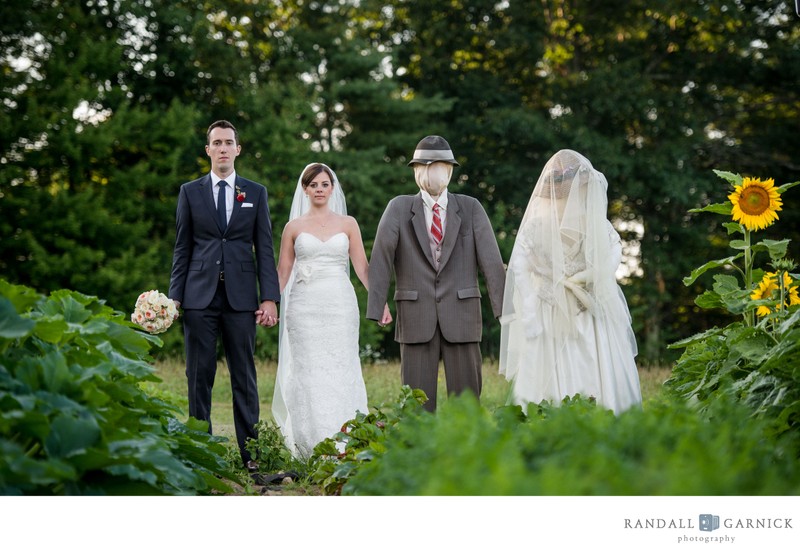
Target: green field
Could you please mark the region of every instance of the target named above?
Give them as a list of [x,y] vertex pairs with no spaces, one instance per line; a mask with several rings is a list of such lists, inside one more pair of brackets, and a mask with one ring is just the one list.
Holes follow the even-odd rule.
[[[399,392],[400,382],[399,362],[363,364],[363,372],[370,405],[380,407],[395,400]],[[218,363],[217,377],[213,391],[212,418],[214,434],[234,438],[231,389],[229,373],[225,361]],[[187,388],[185,376],[184,361],[177,359],[157,361],[156,366],[157,374],[164,382],[157,388],[167,391],[172,399],[179,403],[188,416],[188,405],[186,401]],[[486,360],[483,369],[483,391],[480,400],[485,407],[494,408],[505,404],[508,396],[509,384],[505,378],[498,374],[498,362]],[[275,381],[276,363],[269,361],[256,362],[258,373],[258,384],[261,406],[261,420],[272,420],[271,405]],[[640,378],[644,400],[657,396],[660,391],[663,382],[670,374],[670,368],[649,368],[640,370]],[[439,380],[439,389],[437,397],[440,401],[446,397],[446,385],[444,379],[444,371],[440,367]]]

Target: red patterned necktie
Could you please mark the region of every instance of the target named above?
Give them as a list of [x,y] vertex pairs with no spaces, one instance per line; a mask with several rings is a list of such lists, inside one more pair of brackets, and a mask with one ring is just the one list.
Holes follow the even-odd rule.
[[439,204],[434,204],[432,211],[432,217],[431,234],[437,245],[440,244],[443,238],[443,234],[442,225],[439,212]]

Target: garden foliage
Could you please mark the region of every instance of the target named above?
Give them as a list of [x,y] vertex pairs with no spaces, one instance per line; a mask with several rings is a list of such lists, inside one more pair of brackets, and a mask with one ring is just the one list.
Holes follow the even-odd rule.
[[341,494],[343,488],[348,481],[364,464],[382,456],[385,452],[387,439],[391,434],[403,421],[420,413],[427,397],[423,391],[406,385],[401,387],[401,392],[394,404],[385,409],[377,408],[367,414],[359,412],[354,419],[349,420],[342,426],[341,431],[317,445],[309,462],[313,472],[310,478],[327,494]]
[[27,288],[0,280],[0,494],[84,495],[123,494],[192,494],[230,491],[229,485],[222,479],[235,480],[225,459],[227,450],[220,440],[207,434],[207,423],[190,419],[184,424],[177,417],[180,409],[143,389],[150,382],[159,382],[149,361],[149,350],[162,342],[129,322],[128,316],[115,311],[97,298],[66,290],[55,291],[46,298]]
[[[714,275],[713,287],[696,298],[696,304],[703,309],[723,309],[736,319],[723,327],[714,327],[670,346],[683,351],[666,385],[676,393],[690,400],[694,409],[707,412],[718,398],[731,398],[746,407],[752,415],[766,419],[769,425],[767,436],[800,435],[800,305],[796,287],[800,276],[792,272],[796,264],[786,257],[790,241],[765,239],[754,243],[751,234],[769,226],[781,209],[780,195],[799,182],[775,188],[770,181],[760,181],[717,170],[718,176],[729,182],[736,191],[728,197],[732,202],[713,204],[694,211],[721,214],[738,221],[723,224],[732,238],[729,245],[734,255],[705,263],[683,280],[687,287],[708,270],[719,269],[725,272]],[[753,192],[748,202],[745,197],[748,188]]]
[[279,473],[291,470],[305,472],[305,462],[294,457],[285,444],[285,440],[278,426],[271,420],[267,421],[261,420],[256,425],[256,439],[247,439],[246,448],[251,454],[258,456],[258,473]]
[[578,396],[558,407],[530,405],[527,417],[519,406],[502,407],[491,413],[470,393],[446,400],[435,413],[420,413],[406,417],[387,437],[380,458],[362,463],[341,490],[343,494],[358,495],[773,495],[800,494],[800,465],[783,442],[764,443],[763,422],[748,420],[744,407],[720,398],[710,404],[721,420],[713,421],[693,411],[682,399],[653,401],[645,410],[634,408],[618,416]]

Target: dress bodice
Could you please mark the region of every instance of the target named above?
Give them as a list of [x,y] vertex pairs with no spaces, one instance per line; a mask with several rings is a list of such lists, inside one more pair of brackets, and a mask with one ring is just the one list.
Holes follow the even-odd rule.
[[295,269],[298,281],[309,280],[315,275],[327,275],[347,272],[349,259],[349,239],[346,233],[340,231],[324,241],[309,233],[302,232],[295,238]]

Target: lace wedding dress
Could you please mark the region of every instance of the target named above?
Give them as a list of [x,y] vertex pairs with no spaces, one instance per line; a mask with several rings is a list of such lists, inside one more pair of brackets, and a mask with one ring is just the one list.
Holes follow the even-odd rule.
[[296,238],[294,275],[285,316],[285,334],[279,350],[279,373],[273,410],[289,447],[297,457],[309,458],[316,444],[338,432],[345,422],[355,417],[357,411],[368,412],[366,391],[359,358],[359,314],[356,296],[348,275],[349,255],[349,238],[343,231],[324,241],[309,233],[302,232]]

